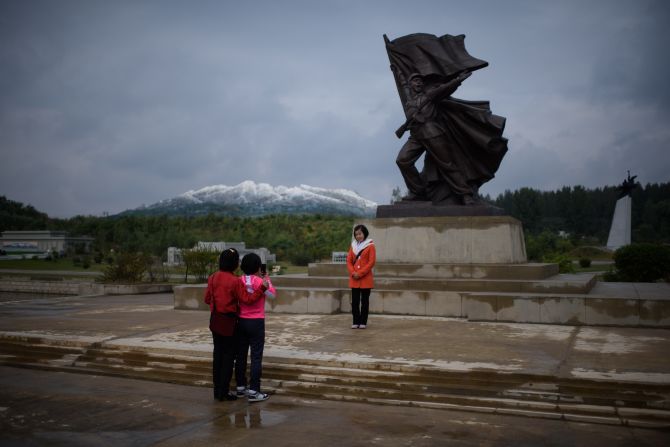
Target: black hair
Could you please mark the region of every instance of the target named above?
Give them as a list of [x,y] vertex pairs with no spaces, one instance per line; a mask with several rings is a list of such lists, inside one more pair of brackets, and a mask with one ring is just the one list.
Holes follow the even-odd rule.
[[234,248],[230,248],[221,252],[219,259],[219,270],[222,271],[233,272],[238,268],[239,264],[239,253]]
[[359,224],[360,225],[356,225],[353,230],[354,237],[355,239],[355,235],[356,231],[360,230],[363,234],[364,235],[364,239],[367,239],[369,234],[369,232],[365,225]]
[[242,259],[241,264],[241,268],[245,275],[252,275],[256,273],[260,270],[262,263],[261,258],[255,253],[247,253]]

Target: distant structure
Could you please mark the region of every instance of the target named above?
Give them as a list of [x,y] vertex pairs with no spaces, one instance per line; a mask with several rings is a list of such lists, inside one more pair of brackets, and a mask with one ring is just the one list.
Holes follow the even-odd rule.
[[337,264],[345,264],[348,253],[349,252],[332,252],[331,255],[331,262]]
[[620,247],[631,244],[631,235],[632,191],[640,185],[635,180],[637,176],[630,177],[630,171],[628,171],[627,179],[618,187],[619,194],[614,213],[607,243],[607,248],[614,251]]
[[[255,249],[253,248],[246,248],[245,242],[208,242],[200,241],[192,248],[197,250],[210,251],[219,253],[229,248],[233,248],[239,252],[240,258],[249,253],[255,253],[260,257],[263,264],[272,263],[276,263],[276,255],[271,253],[267,248],[263,247]],[[182,249],[175,247],[168,247],[167,254],[167,260],[166,265],[171,266],[183,265]]]
[[79,250],[85,253],[91,252],[91,248],[95,238],[86,236],[76,237],[69,236],[69,233],[64,231],[3,231],[0,240],[0,248],[9,253],[28,253],[54,251],[62,253],[72,250]]

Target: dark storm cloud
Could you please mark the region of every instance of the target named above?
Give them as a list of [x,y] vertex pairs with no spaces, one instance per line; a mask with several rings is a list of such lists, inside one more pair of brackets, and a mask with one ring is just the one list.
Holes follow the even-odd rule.
[[491,63],[458,90],[457,98],[490,100],[494,112],[506,116],[510,150],[495,179],[484,187],[491,194],[526,186],[544,189],[576,184],[591,186],[619,183],[629,167],[644,181],[667,181],[668,161],[657,159],[670,140],[666,130],[668,60],[663,47],[668,40],[668,7],[661,1],[534,1],[408,2],[208,1],[4,1],[0,3],[0,146],[3,162],[0,193],[58,216],[121,211],[213,184],[236,184],[246,179],[289,187],[302,183],[321,187],[353,189],[369,199],[387,203],[393,187],[403,184],[394,159],[402,143],[392,133],[404,118],[382,42],[384,32],[392,38],[415,32],[466,34],[467,50]]
[[670,87],[667,81],[670,76],[670,58],[668,54],[668,43],[670,43],[670,2],[656,0],[652,2],[631,3],[630,8],[630,20],[622,19],[611,24],[602,24],[611,30],[610,39],[604,43],[603,50],[595,61],[591,87],[591,92],[594,98],[605,102],[628,101],[638,106],[650,106],[657,107],[667,112],[670,107]]

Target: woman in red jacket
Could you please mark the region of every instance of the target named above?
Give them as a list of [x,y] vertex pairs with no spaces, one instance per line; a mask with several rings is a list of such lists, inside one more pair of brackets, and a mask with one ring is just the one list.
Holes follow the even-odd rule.
[[374,285],[374,279],[372,270],[376,261],[376,253],[373,241],[369,237],[369,230],[363,225],[355,225],[353,233],[354,239],[349,250],[347,257],[347,266],[349,273],[349,285],[351,289],[352,297],[351,303],[353,320],[352,329],[365,329],[367,325],[369,306],[369,299],[371,291]]
[[263,296],[268,285],[265,280],[259,288],[252,293],[247,292],[246,287],[234,273],[239,265],[239,253],[233,248],[222,251],[219,257],[219,271],[212,274],[209,278],[204,301],[209,305],[211,310],[228,315],[232,324],[229,337],[212,331],[214,348],[213,353],[213,372],[214,398],[221,401],[226,400],[237,400],[237,395],[229,392],[229,385],[233,372],[236,342],[233,331],[239,310],[239,302],[251,304]]

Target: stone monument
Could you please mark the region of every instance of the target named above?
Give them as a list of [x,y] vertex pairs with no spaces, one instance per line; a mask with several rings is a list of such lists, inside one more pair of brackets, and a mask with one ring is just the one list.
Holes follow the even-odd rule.
[[[464,101],[451,96],[472,73],[489,65],[486,61],[472,57],[465,48],[463,35],[454,36],[447,34],[440,37],[420,32],[391,40],[384,34],[385,46],[406,120],[395,133],[399,139],[409,130],[409,136],[399,152],[396,161],[408,191],[403,199],[390,205],[379,205],[375,218],[365,221],[379,248],[378,257],[379,262],[451,263],[464,264],[478,263],[501,264],[527,262],[521,222],[503,214],[503,210],[482,201],[479,196],[479,186],[493,178],[507,150],[507,140],[502,136],[506,118],[492,114],[488,101]],[[424,155],[424,167],[420,173],[414,165]]]
[[614,251],[620,247],[631,244],[631,233],[632,191],[640,184],[634,181],[637,176],[631,177],[629,170],[627,178],[618,188],[619,194],[615,208],[607,243],[607,248]]
[[[480,186],[493,178],[507,150],[507,141],[502,135],[505,125],[505,118],[492,114],[488,101],[464,101],[451,96],[464,81],[475,71],[487,66],[488,62],[469,56],[464,45],[464,35],[454,36],[446,34],[440,37],[419,33],[398,38],[392,41],[384,36],[388,56],[406,119],[395,133],[400,139],[407,130],[410,135],[395,159],[409,192],[403,202],[430,202],[434,205],[475,205],[479,203],[478,192]],[[414,163],[425,153],[424,168],[419,173]]]

